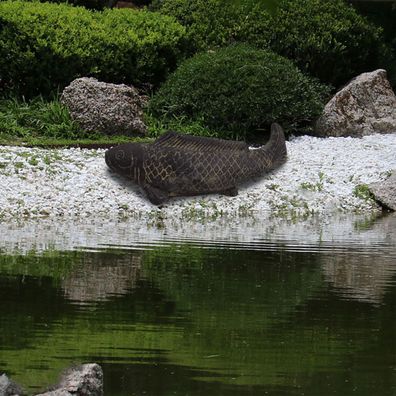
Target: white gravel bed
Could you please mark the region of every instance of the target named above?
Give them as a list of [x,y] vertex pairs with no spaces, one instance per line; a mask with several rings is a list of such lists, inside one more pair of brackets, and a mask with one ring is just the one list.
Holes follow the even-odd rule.
[[396,166],[396,134],[374,135],[361,138],[318,138],[305,136],[292,139],[287,143],[288,161],[282,168],[252,183],[242,186],[237,197],[220,196],[216,194],[189,198],[174,199],[160,209],[150,203],[138,187],[109,172],[104,161],[104,150],[70,149],[48,149],[0,146],[0,218],[4,220],[27,217],[101,217],[111,219],[123,217],[136,217],[154,220],[185,218],[202,219],[223,216],[268,216],[272,215],[299,216],[314,214],[331,214],[337,212],[368,212],[378,210],[378,206],[371,200],[356,194],[356,187],[385,179]]

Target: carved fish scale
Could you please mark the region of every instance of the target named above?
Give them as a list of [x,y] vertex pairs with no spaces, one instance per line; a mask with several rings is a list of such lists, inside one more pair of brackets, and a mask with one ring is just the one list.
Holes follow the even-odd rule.
[[243,152],[230,153],[229,151],[222,151],[210,156],[205,151],[189,150],[182,152],[176,148],[168,148],[165,150],[159,150],[154,147],[149,147],[143,165],[146,183],[154,185],[169,192],[172,195],[190,195],[213,192],[226,191],[242,181],[247,179],[252,176],[251,171],[246,165],[246,157],[249,153]]
[[282,164],[286,159],[286,148],[283,130],[278,124],[273,124],[271,128],[271,136],[268,144],[259,149],[250,150],[244,142],[229,141],[218,139],[189,136],[171,132],[164,135],[151,144],[140,144],[134,143],[121,145],[106,151],[106,162],[111,169],[134,180],[143,187],[152,203],[159,204],[174,196],[193,195],[217,192],[229,195],[237,195],[237,185],[243,182],[273,169]]

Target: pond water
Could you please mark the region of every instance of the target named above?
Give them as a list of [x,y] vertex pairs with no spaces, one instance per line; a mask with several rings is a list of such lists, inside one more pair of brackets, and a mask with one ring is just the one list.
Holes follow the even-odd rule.
[[294,223],[284,221],[252,222],[169,226],[148,228],[141,222],[59,224],[44,221],[19,225],[0,223],[0,369],[33,394],[56,382],[61,370],[73,364],[97,361],[104,369],[105,396],[152,395],[324,395],[395,396],[396,389],[396,216],[389,215],[378,219],[351,218]]

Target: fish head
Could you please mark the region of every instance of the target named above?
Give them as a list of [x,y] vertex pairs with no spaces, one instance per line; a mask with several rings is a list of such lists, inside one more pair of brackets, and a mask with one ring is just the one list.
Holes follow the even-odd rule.
[[143,159],[143,149],[142,144],[136,143],[129,143],[120,145],[111,148],[105,152],[105,161],[108,167],[115,172],[131,177],[135,174],[134,170],[141,166]]

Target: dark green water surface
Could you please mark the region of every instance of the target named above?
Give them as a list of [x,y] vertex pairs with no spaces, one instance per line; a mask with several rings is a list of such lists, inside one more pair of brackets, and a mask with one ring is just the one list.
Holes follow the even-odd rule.
[[0,369],[31,393],[38,392],[56,381],[61,370],[75,363],[97,362],[104,368],[105,396],[152,395],[327,395],[396,396],[396,274],[395,219],[385,226],[373,222],[337,239],[333,234],[327,240],[307,241],[305,237],[277,236],[270,240],[263,234],[253,240],[236,243],[162,237],[158,240],[139,243],[131,237],[128,242],[84,246],[84,241],[72,248],[49,248],[22,250],[27,238],[24,233],[18,241],[13,233],[13,249],[9,248],[10,237],[2,234],[4,248],[0,254]]

